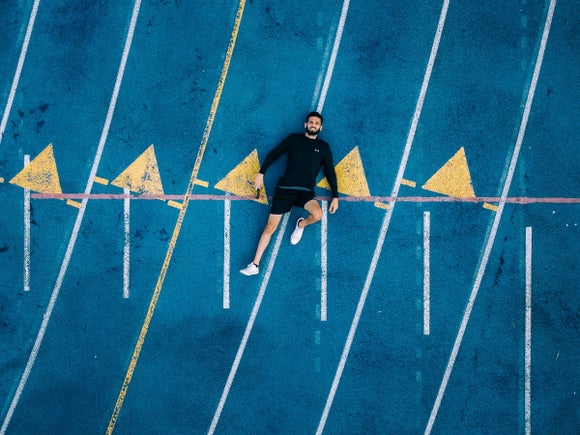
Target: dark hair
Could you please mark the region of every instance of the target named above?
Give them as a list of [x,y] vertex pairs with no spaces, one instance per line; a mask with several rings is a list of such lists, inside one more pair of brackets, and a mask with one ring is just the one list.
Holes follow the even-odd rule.
[[323,124],[323,119],[322,115],[319,112],[313,111],[309,113],[306,118],[306,122],[308,122],[309,118],[312,117],[318,117],[320,120],[321,124]]

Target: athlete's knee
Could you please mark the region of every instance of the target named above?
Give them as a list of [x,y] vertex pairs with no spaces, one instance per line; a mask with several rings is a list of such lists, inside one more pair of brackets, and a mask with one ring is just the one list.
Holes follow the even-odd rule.
[[278,223],[276,222],[272,222],[268,221],[265,226],[264,231],[264,233],[272,235],[276,230],[278,226]]
[[315,209],[310,212],[310,213],[314,222],[317,222],[321,220],[323,215],[322,210],[320,209]]

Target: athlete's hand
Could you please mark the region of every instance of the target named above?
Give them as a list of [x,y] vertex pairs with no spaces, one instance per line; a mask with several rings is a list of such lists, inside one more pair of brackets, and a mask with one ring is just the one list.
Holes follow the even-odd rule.
[[338,198],[333,198],[330,204],[329,208],[329,212],[332,214],[334,214],[337,210],[339,206]]
[[263,185],[264,174],[260,173],[257,173],[255,177],[254,186],[255,189],[260,189]]

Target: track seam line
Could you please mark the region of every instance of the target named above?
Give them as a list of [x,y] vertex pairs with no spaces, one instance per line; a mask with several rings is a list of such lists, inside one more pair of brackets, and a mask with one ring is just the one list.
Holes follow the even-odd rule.
[[[440,203],[444,202],[457,203],[467,203],[494,202],[498,203],[503,199],[500,197],[463,197],[441,196],[370,196],[366,197],[354,196],[342,196],[339,200],[350,202],[403,202],[426,203]],[[30,198],[43,200],[54,199],[78,199],[105,200],[125,200],[126,194],[92,194],[74,193],[62,194],[32,193]],[[504,199],[507,204],[532,204],[536,203],[573,204],[580,203],[580,198],[570,197],[509,197]],[[242,196],[240,195],[206,194],[191,194],[190,201],[202,200],[217,201],[255,201],[255,195]],[[131,201],[138,200],[183,200],[186,195],[180,194],[148,195],[134,194],[130,194]],[[321,200],[330,201],[332,198],[325,196],[318,196],[317,199]]]

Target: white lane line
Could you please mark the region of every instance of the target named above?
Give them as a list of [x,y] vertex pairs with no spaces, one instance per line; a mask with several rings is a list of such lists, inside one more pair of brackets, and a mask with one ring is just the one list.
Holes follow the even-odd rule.
[[124,190],[125,199],[124,197],[124,243],[123,266],[123,298],[129,298],[130,290],[130,246],[131,242],[130,233],[130,190],[126,188]]
[[[333,45],[328,66],[317,106],[317,111],[321,113],[324,106],[334,69],[349,8],[350,0],[345,0],[343,3],[336,34]],[[321,266],[322,270],[321,279],[321,321],[326,321],[327,317],[327,302],[326,298],[327,294],[327,226],[326,221],[322,224],[321,233],[322,244],[321,259]],[[318,83],[314,94],[315,98],[319,90],[319,85]],[[326,212],[323,210],[323,219],[327,220]],[[325,51],[324,61],[328,55]]]
[[317,101],[319,101],[320,95],[321,90],[326,70],[327,65],[329,61],[331,52],[331,48],[333,47],[332,38],[336,31],[335,26],[331,26],[328,36],[325,51],[324,53],[319,75],[317,81],[311,105],[313,109],[317,106]]
[[[279,248],[288,224],[289,216],[288,212],[284,217],[280,225],[279,231],[273,251],[268,263],[267,270],[257,297],[243,337],[239,347],[219,402],[210,426],[208,433],[210,435],[214,433],[220,418],[236,374],[239,365],[243,356],[244,351],[256,318],[270,278],[271,274],[279,252]],[[322,91],[322,95],[326,96],[330,82],[330,78],[334,67],[334,60],[329,65]],[[348,8],[349,0],[344,0],[341,16],[341,24],[338,28],[338,32],[342,34]],[[335,60],[338,52],[341,36],[337,34],[332,51]],[[316,109],[321,112],[325,102],[321,100]]]
[[423,243],[424,265],[423,290],[423,331],[424,335],[430,335],[430,236],[431,232],[430,227],[430,212],[424,212],[423,230],[424,238]]
[[525,286],[526,290],[525,295],[525,350],[524,387],[524,414],[525,435],[531,434],[531,359],[532,309],[531,305],[532,299],[532,227],[526,227],[525,250]]
[[[30,291],[30,270],[31,224],[31,190],[26,188],[24,190],[24,248],[23,246],[24,254],[24,271],[23,269],[24,276],[23,285],[24,291]],[[24,168],[30,163],[30,155],[24,155]]]
[[231,211],[231,200],[227,199],[230,194],[226,192],[226,198],[224,202],[224,271],[223,294],[223,309],[230,309],[230,233]]
[[[259,291],[243,336],[237,352],[223,391],[209,429],[208,434],[214,433],[220,418],[239,366],[252,330],[268,285],[275,262],[270,260]],[[273,250],[272,257],[276,257],[279,251],[289,219],[289,212],[284,217]]]
[[13,79],[6,106],[5,107],[2,119],[0,123],[0,144],[3,139],[7,123],[9,118],[22,71],[35,22],[40,2],[40,0],[35,0],[31,12],[28,24],[20,54],[17,64],[17,67]]
[[328,201],[322,199],[322,211],[323,213],[321,223],[321,292],[320,315],[320,321],[327,321],[327,284],[328,262],[327,255],[328,211]]
[[[4,435],[19,401],[36,359],[53,311],[65,276],[68,268],[84,215],[88,198],[84,198],[80,207],[59,273],[38,333],[26,366],[0,430],[0,435]],[[136,0],[134,6],[129,28],[115,84],[98,147],[84,194],[90,194],[98,168],[113,117],[126,65],[132,42],[141,3],[141,0]]]
[[526,101],[518,134],[507,173],[499,205],[490,231],[471,294],[463,316],[443,378],[424,433],[429,435],[432,429],[446,389],[471,313],[474,304],[480,287],[495,239],[515,170],[528,121],[546,46],[552,21],[556,0],[551,0],[548,11],[534,70]]
[[[374,275],[396,202],[394,200],[389,203],[381,228],[370,266],[351,325],[333,382],[316,433],[322,434],[347,361],[358,325]],[[447,12],[450,0],[445,0],[441,12],[431,51],[411,125],[404,151],[392,192],[391,197],[396,198],[398,194],[411,150],[433,68],[445,22]]]
[[345,0],[343,3],[337,31],[330,58],[329,64],[324,81],[317,107],[317,111],[321,113],[324,106],[335,64],[339,48],[349,7],[350,0]]

